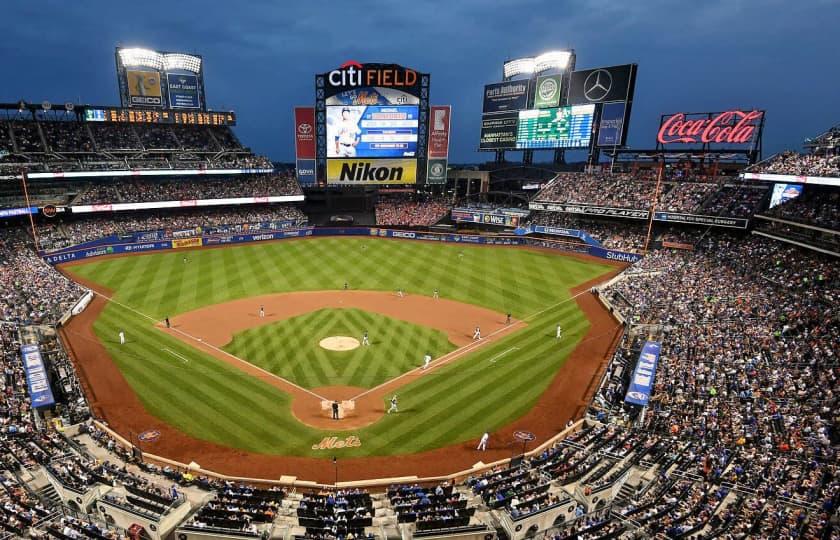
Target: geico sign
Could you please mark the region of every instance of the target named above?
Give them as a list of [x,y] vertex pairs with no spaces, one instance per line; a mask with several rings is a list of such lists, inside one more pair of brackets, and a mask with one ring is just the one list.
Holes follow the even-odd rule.
[[721,113],[709,114],[707,118],[687,119],[684,113],[673,114],[661,124],[657,139],[660,144],[680,143],[687,144],[702,143],[745,144],[752,141],[763,117],[763,111],[754,110],[749,112],[737,110],[731,110]]
[[417,83],[417,73],[409,69],[401,69],[390,67],[368,67],[355,61],[348,61],[341,65],[339,69],[328,72],[327,79],[329,85],[335,87],[370,87],[374,86],[389,87],[411,87]]

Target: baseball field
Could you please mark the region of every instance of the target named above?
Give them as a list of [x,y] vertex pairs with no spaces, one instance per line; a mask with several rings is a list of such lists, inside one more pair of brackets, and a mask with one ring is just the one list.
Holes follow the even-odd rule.
[[[540,250],[359,238],[322,238],[107,258],[64,266],[65,273],[101,293],[90,309],[64,330],[96,411],[124,436],[154,429],[162,435],[143,450],[187,461],[201,450],[206,464],[217,463],[224,451],[259,462],[273,456],[329,458],[337,453],[343,458],[416,454],[452,446],[466,450],[486,430],[495,435],[495,450],[509,456],[509,426],[530,427],[542,438],[569,420],[568,410],[535,408],[551,385],[553,393],[569,362],[586,363],[589,378],[601,358],[587,360],[585,351],[602,347],[615,335],[612,321],[594,330],[580,305],[589,284],[600,281],[617,268],[601,262]],[[322,340],[343,337],[351,350],[329,350]],[[332,420],[328,403],[342,401],[342,420]],[[398,412],[386,414],[392,395],[398,395]],[[482,340],[472,339],[476,325],[481,327]],[[426,354],[433,358],[427,369],[421,368]],[[370,345],[357,344],[366,331]],[[583,386],[568,400],[579,401]],[[346,401],[354,402],[356,409],[343,410]],[[558,324],[562,327],[562,339],[555,337]]]

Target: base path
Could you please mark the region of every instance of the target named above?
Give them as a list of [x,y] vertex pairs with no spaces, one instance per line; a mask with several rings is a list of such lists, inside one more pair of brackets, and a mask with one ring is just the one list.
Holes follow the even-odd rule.
[[[196,459],[204,469],[227,475],[272,479],[291,474],[301,479],[329,483],[334,481],[335,470],[331,458],[266,455],[235,449],[195,438],[152,415],[146,410],[95,334],[92,325],[107,303],[106,299],[97,295],[87,309],[59,331],[76,368],[95,416],[107,422],[111,428],[127,437],[151,429],[159,430],[162,436],[153,443],[143,443],[144,451],[186,463]],[[486,452],[476,452],[477,439],[410,455],[348,458],[342,460],[341,481],[404,476],[436,476],[470,468],[478,461],[489,462],[508,458],[521,447],[521,443],[512,443],[515,430],[532,431],[537,438],[528,449],[561,431],[569,419],[580,417],[594,390],[598,373],[612,353],[621,334],[621,326],[592,294],[583,294],[575,299],[591,323],[590,329],[554,377],[550,385],[528,413],[491,434],[490,446]],[[616,271],[575,288],[572,292],[577,293],[609,279],[624,268],[626,264],[616,264]],[[331,387],[313,390],[327,392],[333,390],[343,398],[354,396],[361,389]],[[111,292],[94,283],[72,277],[86,286],[109,296]],[[561,255],[604,263],[601,259],[565,253]]]
[[[173,317],[169,330],[159,323],[157,327],[184,342],[276,387],[292,396],[292,414],[302,423],[321,429],[346,431],[370,425],[380,419],[386,412],[382,401],[403,386],[465,356],[469,353],[523,327],[525,323],[514,319],[507,325],[506,315],[471,304],[417,295],[398,296],[389,292],[336,290],[299,292],[264,295],[207,306]],[[459,348],[433,361],[428,369],[422,370],[418,367],[372,389],[360,389],[349,396],[342,386],[340,393],[326,389],[304,389],[292,382],[264,370],[223,350],[236,334],[251,328],[273,323],[321,309],[355,308],[439,330]],[[322,401],[354,400],[354,409],[338,421],[331,419],[331,412],[322,408]],[[475,326],[480,327],[484,338],[479,341],[472,341]],[[260,316],[261,306],[265,316]]]

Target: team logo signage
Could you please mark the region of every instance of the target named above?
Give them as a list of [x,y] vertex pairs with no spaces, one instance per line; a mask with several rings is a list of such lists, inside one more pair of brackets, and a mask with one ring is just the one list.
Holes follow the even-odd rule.
[[332,159],[327,161],[327,183],[335,185],[376,185],[409,184],[416,183],[417,171],[417,161],[413,159]]
[[663,117],[657,137],[657,142],[664,145],[673,144],[708,144],[743,145],[752,143],[760,132],[765,111],[754,110],[747,112],[735,109],[723,112],[696,114],[677,113],[669,116]]
[[562,76],[559,75],[540,76],[537,80],[534,108],[549,108],[558,107],[560,103]]
[[346,448],[351,448],[360,447],[362,443],[358,437],[354,435],[352,435],[340,440],[338,437],[325,437],[318,443],[312,445],[312,450],[328,450]]

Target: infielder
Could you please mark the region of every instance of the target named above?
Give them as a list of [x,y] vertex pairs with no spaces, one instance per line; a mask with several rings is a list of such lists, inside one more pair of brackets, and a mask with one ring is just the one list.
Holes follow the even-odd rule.
[[487,445],[489,438],[489,433],[485,432],[482,436],[479,443],[477,447],[477,450],[482,451],[486,451]]
[[559,324],[558,323],[556,330],[556,339],[560,340],[562,337],[562,326]]
[[473,340],[481,340],[481,331],[479,326],[476,326],[473,337]]
[[424,357],[424,363],[422,369],[425,370],[429,367],[432,358],[430,354],[427,353]]
[[434,299],[438,299],[439,297],[439,292],[438,288],[435,288],[433,292],[433,297]]
[[349,157],[351,158],[356,156],[356,147],[358,143],[358,137],[361,132],[356,121],[351,118],[351,112],[349,108],[343,108],[341,112],[342,120],[338,127],[338,134],[335,141],[335,150],[338,157]]
[[404,293],[402,288],[399,288],[397,292],[398,297],[402,298],[404,297]]
[[393,412],[396,413],[398,412],[398,399],[396,394],[394,394],[390,400],[390,406],[387,412],[389,414]]
[[512,313],[508,312],[506,318],[506,324],[509,325],[511,324],[511,314]]
[[364,331],[362,338],[362,345],[364,346],[368,346],[370,345],[369,341],[368,332],[366,331]]
[[124,345],[126,341],[125,339],[125,335],[124,331],[120,331],[118,334],[119,338],[119,341],[121,345]]
[[260,318],[264,318],[265,316],[264,306],[262,305],[260,305],[259,312],[259,316]]

